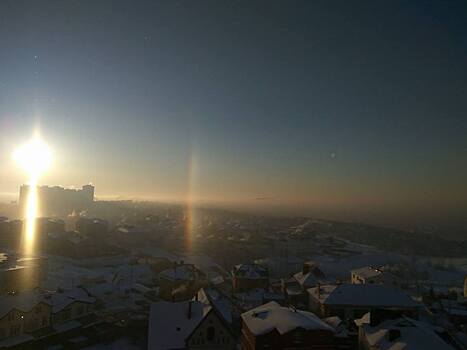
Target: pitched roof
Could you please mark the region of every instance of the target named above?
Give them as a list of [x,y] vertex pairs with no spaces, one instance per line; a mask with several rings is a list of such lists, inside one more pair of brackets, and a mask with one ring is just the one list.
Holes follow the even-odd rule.
[[[376,326],[372,327],[368,324],[362,326],[364,330],[367,341],[371,347],[376,347],[381,350],[453,350],[453,348],[443,341],[436,333],[435,328],[429,324],[411,319],[406,317],[403,317],[398,319],[385,321]],[[396,331],[395,339],[392,340],[388,337],[389,333]]]
[[234,271],[235,276],[240,277],[252,279],[259,279],[268,278],[268,270],[264,267],[260,265],[254,264],[239,264],[241,265],[236,265]]
[[159,273],[159,277],[171,280],[183,280],[187,281],[196,279],[199,273],[199,272],[195,266],[191,264],[182,264],[184,265],[179,265],[166,269]]
[[420,305],[417,303],[401,290],[387,286],[382,285],[364,284],[342,284],[338,285],[325,285],[308,289],[308,293],[315,299],[324,304],[329,305],[356,305],[363,306],[386,307],[405,307],[414,308]]
[[91,304],[97,300],[94,298],[89,296],[83,289],[79,288],[76,288],[62,292],[53,293],[49,298],[45,297],[48,303],[52,304],[52,312],[55,313],[61,311],[69,305],[76,301]]
[[7,314],[13,309],[16,309],[25,312],[29,311],[41,302],[48,304],[44,299],[42,294],[37,290],[32,290],[19,293],[16,295],[5,295],[0,298],[0,319]]
[[387,275],[391,274],[378,268],[372,267],[374,266],[366,266],[360,268],[351,270],[351,273],[355,274],[363,278],[371,278],[379,276],[385,274],[383,275]]
[[[185,348],[185,340],[201,322],[211,310],[212,307],[199,301],[170,302],[164,301],[159,301],[151,305],[149,321],[148,350],[177,349]],[[191,317],[188,319],[188,309],[191,302]]]
[[293,275],[294,278],[302,287],[307,288],[313,287],[317,285],[319,283],[323,283],[324,281],[316,276],[313,272],[309,272],[305,274],[304,275],[302,271],[297,273]]
[[96,302],[94,298],[88,296],[86,292],[80,288],[74,288],[76,289],[67,290],[63,292],[57,292],[52,294],[48,294],[38,290],[33,290],[21,292],[16,295],[5,295],[0,298],[0,318],[1,318],[13,309],[16,309],[24,312],[28,312],[38,304],[43,303],[51,306],[54,313],[59,311],[76,301],[79,301],[85,303],[91,303]]
[[243,321],[248,328],[253,334],[258,335],[266,334],[276,329],[281,335],[299,328],[302,328],[308,330],[322,330],[331,332],[335,332],[333,328],[324,322],[311,312],[284,307],[273,301],[248,311],[241,315]]
[[229,300],[214,289],[210,288],[201,288],[197,293],[198,302],[199,301],[207,305],[209,305],[216,309],[218,313],[222,316],[227,323],[232,324],[232,317],[231,306]]

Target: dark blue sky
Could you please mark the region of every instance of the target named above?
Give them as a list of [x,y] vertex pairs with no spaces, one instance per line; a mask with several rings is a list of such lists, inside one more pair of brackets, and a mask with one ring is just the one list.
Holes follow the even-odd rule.
[[[123,1],[1,1],[0,6],[0,77],[1,177],[0,192],[15,192],[22,179],[9,160],[13,148],[29,137],[37,124],[55,152],[54,167],[44,182],[79,185],[91,181],[97,185],[97,195],[134,196],[148,198],[194,198],[338,217],[395,221],[413,217],[463,217],[467,204],[467,3],[463,1]],[[255,202],[257,196],[270,199]]]

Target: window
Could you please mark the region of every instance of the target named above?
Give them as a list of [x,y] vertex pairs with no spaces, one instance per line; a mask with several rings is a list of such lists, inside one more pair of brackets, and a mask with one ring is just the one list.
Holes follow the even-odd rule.
[[208,341],[212,341],[215,337],[215,328],[211,326],[209,328],[208,326],[207,333],[207,339]]

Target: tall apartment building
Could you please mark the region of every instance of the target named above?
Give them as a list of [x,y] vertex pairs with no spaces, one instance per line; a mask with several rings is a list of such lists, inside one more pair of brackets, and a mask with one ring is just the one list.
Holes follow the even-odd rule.
[[[37,190],[39,216],[47,216],[51,217],[56,216],[63,216],[71,213],[74,211],[81,211],[90,207],[94,200],[94,186],[90,185],[85,185],[80,189],[75,189],[65,188],[58,186],[39,186]],[[19,202],[21,214],[24,215],[29,192],[29,185],[22,185],[20,188]]]

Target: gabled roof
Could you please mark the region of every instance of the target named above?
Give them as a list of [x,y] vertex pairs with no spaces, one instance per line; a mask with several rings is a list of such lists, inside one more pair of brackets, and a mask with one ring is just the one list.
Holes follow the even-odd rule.
[[351,273],[355,274],[363,278],[371,278],[379,276],[385,274],[389,274],[382,270],[374,267],[372,266],[367,266],[351,270]]
[[398,289],[382,285],[366,284],[341,284],[339,285],[325,285],[308,289],[308,293],[322,304],[331,305],[369,306],[380,307],[404,307],[415,308],[420,305],[402,291]]
[[235,266],[235,268],[233,272],[235,276],[244,278],[253,279],[261,279],[268,278],[268,272],[267,268],[263,267],[263,266],[255,264],[240,264]]
[[16,295],[7,295],[0,297],[0,318],[2,318],[7,314],[13,309],[16,309],[24,312],[28,312],[41,302],[49,305],[51,304],[45,301],[42,294],[37,290],[32,290],[19,293]]
[[322,330],[332,332],[334,333],[334,329],[329,325],[324,322],[311,312],[284,307],[273,301],[243,313],[241,316],[244,323],[253,334],[257,336],[268,333],[275,330],[281,335],[292,331],[298,328],[301,328],[307,330]]
[[301,273],[303,272],[299,272],[295,274],[294,273],[293,278],[304,288],[308,288],[313,287],[320,283],[322,284],[327,282],[317,277],[313,272],[309,272],[305,274]]
[[19,310],[23,312],[28,312],[34,308],[37,304],[42,303],[51,306],[54,313],[59,311],[76,301],[79,301],[85,303],[94,303],[95,299],[88,296],[84,290],[80,288],[74,288],[76,289],[67,290],[63,292],[58,292],[50,294],[45,293],[38,290],[25,291],[13,296],[7,295],[0,297],[0,319],[13,309]]
[[200,272],[194,265],[190,264],[185,264],[181,265],[177,265],[173,267],[166,269],[159,273],[159,277],[174,281],[178,280],[187,281],[191,281],[196,279]]
[[[372,327],[368,324],[362,326],[365,332],[365,338],[371,347],[376,347],[381,350],[453,350],[453,348],[443,341],[436,333],[435,328],[429,324],[411,319],[407,317],[403,317],[398,319],[385,321],[376,326]],[[388,336],[390,331],[395,333],[395,337],[392,341]]]
[[[164,301],[159,301],[151,305],[149,321],[148,350],[179,349],[185,348],[185,341],[213,308],[199,301],[170,302]],[[191,302],[191,317],[188,319],[188,309]]]
[[74,302],[80,302],[90,304],[94,303],[97,300],[94,298],[89,296],[83,289],[79,288],[76,288],[62,292],[58,292],[51,295],[49,299],[45,300],[52,305],[52,312],[54,313],[58,312],[62,310]]
[[228,300],[217,291],[211,288],[201,288],[197,293],[198,302],[199,301],[207,305],[209,305],[216,309],[221,316],[228,324],[232,324],[232,319],[231,306]]

